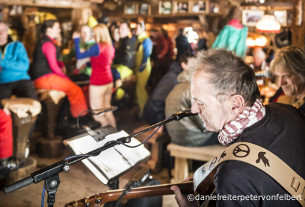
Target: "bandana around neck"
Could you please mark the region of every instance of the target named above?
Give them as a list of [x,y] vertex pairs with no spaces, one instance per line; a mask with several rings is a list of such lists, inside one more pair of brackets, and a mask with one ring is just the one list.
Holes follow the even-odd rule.
[[226,145],[232,142],[237,139],[244,129],[254,124],[259,121],[265,116],[266,112],[265,108],[262,103],[259,99],[256,99],[256,100],[252,107],[247,107],[233,120],[227,123],[224,127],[220,132],[218,136],[218,140],[222,145]]

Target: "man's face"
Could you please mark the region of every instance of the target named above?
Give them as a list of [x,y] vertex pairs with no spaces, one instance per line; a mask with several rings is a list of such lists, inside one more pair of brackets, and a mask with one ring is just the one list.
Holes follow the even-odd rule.
[[300,80],[298,76],[286,71],[286,70],[280,67],[275,67],[275,74],[278,78],[278,82],[279,84],[282,88],[285,94],[290,96],[292,95],[297,96],[299,87],[298,86],[300,82]]
[[197,71],[192,75],[191,88],[191,93],[194,100],[192,106],[192,113],[198,113],[201,119],[204,123],[205,128],[210,131],[218,132],[222,130],[225,124],[229,122],[231,117],[230,114],[230,106],[229,102],[227,98],[221,104],[213,93],[214,87],[207,81],[210,79],[210,75],[202,71]]
[[6,24],[2,23],[0,23],[0,44],[1,46],[6,44],[8,39],[8,29]]
[[129,30],[130,32],[129,28],[126,23],[122,23],[121,25],[120,23],[119,30],[120,38],[124,38],[128,36],[129,34]]

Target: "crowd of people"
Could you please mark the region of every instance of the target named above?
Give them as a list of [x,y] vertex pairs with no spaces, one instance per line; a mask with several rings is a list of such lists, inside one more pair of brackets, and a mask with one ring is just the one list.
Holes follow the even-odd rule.
[[[304,152],[300,146],[304,146],[305,84],[305,51],[298,47],[290,46],[280,49],[275,55],[270,65],[266,62],[267,57],[261,47],[253,50],[254,61],[250,68],[240,57],[245,55],[244,48],[237,54],[224,49],[211,49],[198,52],[193,50],[183,33],[183,29],[180,29],[176,39],[177,54],[174,60],[174,45],[166,30],[153,29],[147,34],[144,21],[138,22],[132,34],[129,22],[112,23],[109,27],[103,23],[97,23],[93,26],[85,23],[72,35],[74,46],[69,54],[63,57],[56,42],[62,30],[59,21],[53,19],[44,21],[43,37],[37,41],[31,65],[25,49],[21,42],[11,40],[8,34],[8,25],[4,22],[0,22],[0,45],[2,54],[0,62],[0,100],[11,96],[36,98],[35,89],[59,90],[65,93],[69,101],[71,121],[78,119],[92,129],[109,125],[117,129],[116,119],[112,112],[91,116],[90,110],[107,108],[129,96],[138,105],[138,115],[151,125],[161,121],[175,112],[191,108],[193,113],[198,113],[200,117],[189,117],[180,122],[168,124],[166,129],[160,129],[168,132],[173,143],[185,146],[199,146],[219,143],[226,145],[236,142],[244,141],[257,144],[271,151],[278,156],[304,178],[305,174],[303,166]],[[276,191],[284,195],[284,190],[272,179],[254,167],[244,163],[231,161],[221,165],[215,176],[216,193],[225,194],[271,194]],[[12,170],[19,166],[12,156],[12,121],[8,111],[4,110],[0,101],[0,170]],[[263,105],[257,83],[259,71],[270,71],[279,81],[278,92],[269,100],[276,102],[281,95],[293,96],[293,107],[281,104]],[[61,59],[70,59],[76,57],[75,69],[70,75]],[[189,205],[177,187],[172,187],[181,206]],[[87,81],[89,85],[89,92],[87,101],[82,89],[78,84],[79,81]],[[125,85],[132,80],[135,76],[134,91],[130,91]],[[232,20],[229,26],[234,26],[233,30],[240,29],[244,33],[244,28]],[[217,201],[221,207],[235,201]],[[287,206],[293,206],[297,203],[287,202]],[[259,177],[264,178],[257,182],[252,181]],[[257,202],[251,201],[254,206],[259,206]],[[288,142],[288,135],[294,141]],[[216,42],[220,45],[220,38]],[[280,204],[274,202],[275,206]]]

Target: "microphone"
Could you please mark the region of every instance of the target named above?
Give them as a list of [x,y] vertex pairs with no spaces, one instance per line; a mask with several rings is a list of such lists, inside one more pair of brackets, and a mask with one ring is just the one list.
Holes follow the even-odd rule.
[[185,109],[187,110],[180,111],[172,115],[171,117],[175,119],[174,120],[178,121],[179,120],[185,117],[194,116],[198,115],[198,113],[195,113],[195,114],[191,112],[191,109]]
[[93,109],[91,113],[93,114],[91,115],[97,115],[102,114],[108,112],[114,111],[117,110],[117,106],[110,106],[112,107],[97,109]]

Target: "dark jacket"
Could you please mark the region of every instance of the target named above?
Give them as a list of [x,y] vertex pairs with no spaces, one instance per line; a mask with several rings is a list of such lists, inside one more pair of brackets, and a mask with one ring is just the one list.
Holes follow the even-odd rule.
[[[264,118],[255,124],[248,128],[246,128],[236,142],[249,142],[258,145],[267,149],[276,155],[292,168],[297,173],[302,177],[305,178],[305,170],[304,166],[305,160],[305,149],[304,151],[305,141],[304,137],[305,133],[305,119],[299,111],[293,107],[287,105],[270,103],[266,108],[266,114]],[[288,193],[275,181],[269,176],[257,168],[245,163],[237,161],[229,161],[220,165],[214,178],[215,180],[215,185],[217,194],[226,195],[255,195],[270,196],[279,194],[284,196]],[[225,201],[223,200],[217,201],[217,206],[258,206],[262,207],[271,206],[292,207],[301,205],[296,201],[262,199],[258,200],[253,199],[246,201],[235,200]]]
[[165,116],[165,101],[167,96],[177,83],[177,77],[178,75],[182,70],[181,66],[176,62],[173,62],[170,66],[169,72],[167,72],[157,85],[154,90],[152,94],[150,96],[144,108],[143,115],[143,119],[149,123],[149,124],[153,124],[161,121],[164,120]]
[[42,46],[47,42],[52,42],[52,44],[54,44],[56,48],[56,56],[58,61],[60,57],[60,54],[58,48],[54,43],[48,36],[44,36],[41,40],[37,42],[34,52],[33,59],[29,72],[30,75],[32,80],[34,80],[42,76],[53,72],[51,70],[48,62],[44,54],[43,55]]
[[128,36],[119,40],[119,45],[115,52],[115,56],[113,60],[113,64],[119,64],[124,65],[131,69],[135,68],[134,67],[135,61],[135,55],[136,47],[135,49],[136,43],[136,39],[134,38],[129,38]]

